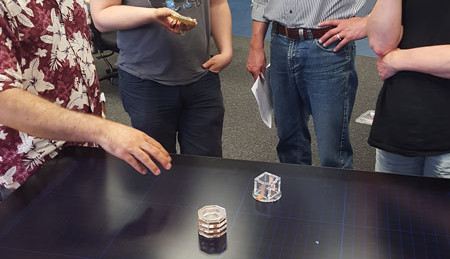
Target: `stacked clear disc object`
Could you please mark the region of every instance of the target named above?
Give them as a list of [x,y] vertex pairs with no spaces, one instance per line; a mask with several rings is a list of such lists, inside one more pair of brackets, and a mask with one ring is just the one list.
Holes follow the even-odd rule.
[[198,210],[198,227],[199,235],[208,238],[217,238],[222,236],[226,233],[227,229],[227,218],[225,209],[217,205],[207,205]]

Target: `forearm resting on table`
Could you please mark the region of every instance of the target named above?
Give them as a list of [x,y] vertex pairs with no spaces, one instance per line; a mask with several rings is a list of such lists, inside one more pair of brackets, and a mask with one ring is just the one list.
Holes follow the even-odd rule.
[[142,132],[133,128],[96,116],[68,110],[21,89],[9,89],[0,92],[0,123],[4,125],[40,138],[78,142],[95,142],[102,146],[106,151],[127,162],[140,173],[145,174],[147,168],[157,175],[160,171],[156,164],[152,161],[151,157],[155,159],[166,169],[171,169],[171,160],[170,156],[164,148],[156,141]]
[[4,125],[40,138],[80,142],[100,142],[101,131],[105,127],[100,125],[108,123],[106,120],[96,116],[85,114],[65,109],[40,97],[20,89],[10,89],[0,92],[0,123]]
[[394,68],[399,71],[414,71],[429,74],[440,77],[450,79],[450,45],[436,45],[438,46],[433,46],[399,50],[392,53],[393,55],[391,63]]

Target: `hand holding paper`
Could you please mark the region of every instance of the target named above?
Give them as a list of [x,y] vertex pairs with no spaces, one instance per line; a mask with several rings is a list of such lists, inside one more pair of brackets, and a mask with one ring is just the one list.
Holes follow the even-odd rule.
[[273,108],[272,93],[270,86],[270,74],[269,70],[270,64],[266,68],[265,74],[263,78],[264,80],[261,79],[262,74],[256,80],[251,89],[255,97],[258,104],[259,109],[261,118],[266,125],[270,128],[272,127],[272,112]]

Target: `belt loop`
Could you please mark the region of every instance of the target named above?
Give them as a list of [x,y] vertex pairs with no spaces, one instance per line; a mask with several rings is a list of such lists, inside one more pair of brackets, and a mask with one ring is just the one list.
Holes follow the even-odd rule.
[[287,26],[284,27],[285,31],[285,35],[288,39],[289,37],[289,31]]
[[314,39],[313,29],[304,29],[304,31],[305,35],[306,33],[305,38],[310,39]]
[[299,36],[300,40],[305,40],[304,29],[303,28],[299,28],[298,31]]

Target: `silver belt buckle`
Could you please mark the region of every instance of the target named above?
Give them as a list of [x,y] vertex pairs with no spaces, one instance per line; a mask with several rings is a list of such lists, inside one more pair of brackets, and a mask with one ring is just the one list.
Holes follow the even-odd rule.
[[300,40],[305,40],[304,29],[303,28],[299,28],[298,31],[299,36]]

